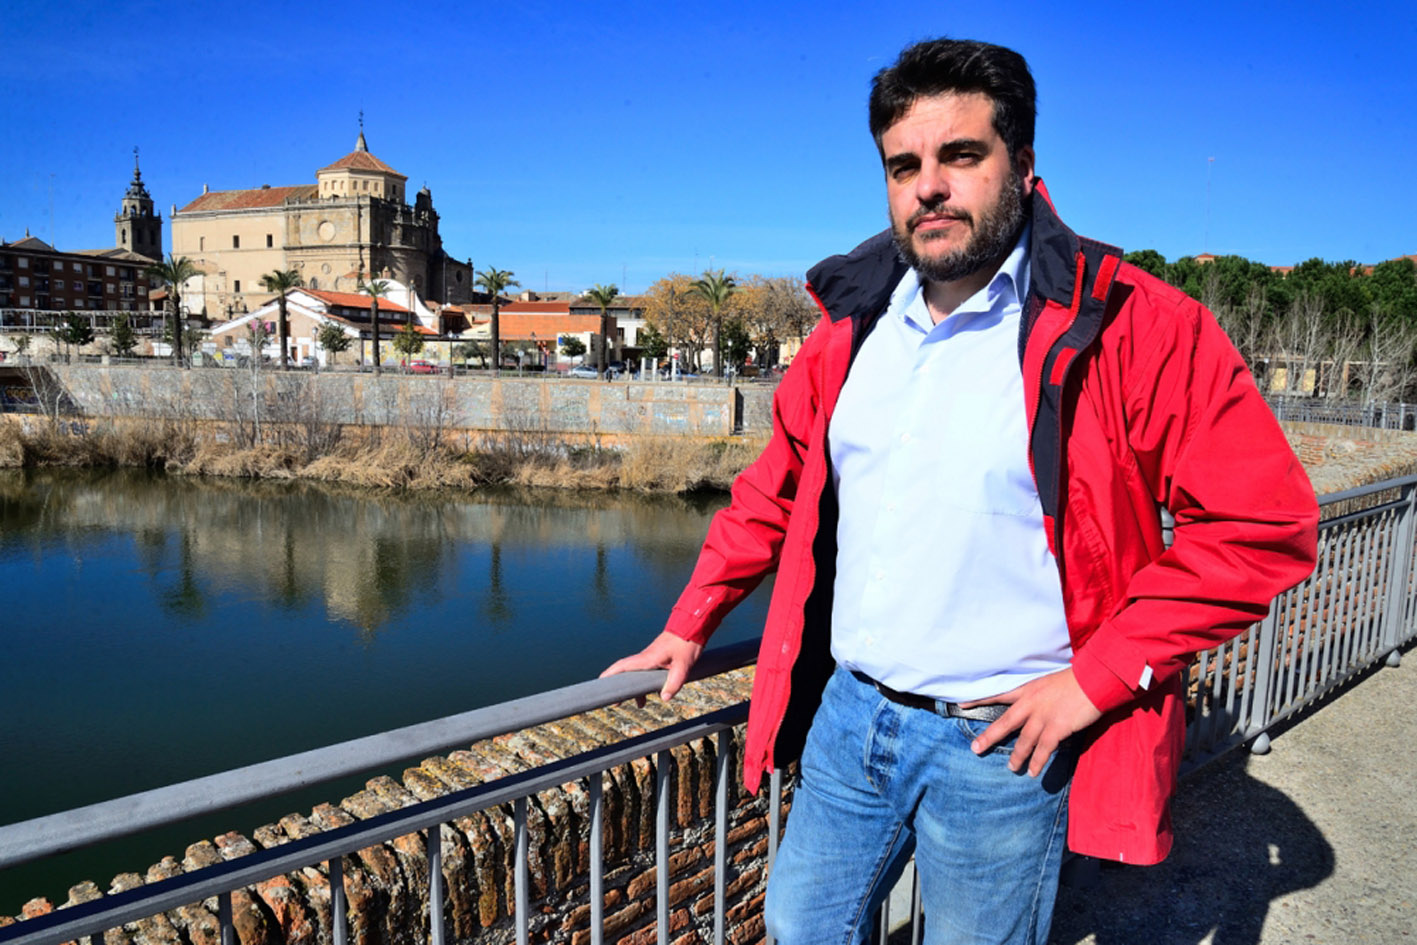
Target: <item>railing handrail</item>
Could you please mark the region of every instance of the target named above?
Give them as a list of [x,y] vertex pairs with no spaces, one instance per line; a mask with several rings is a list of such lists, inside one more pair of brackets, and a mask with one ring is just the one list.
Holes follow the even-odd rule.
[[1417,473],[1403,476],[1363,485],[1340,491],[1326,494],[1318,497],[1318,503],[1321,508],[1335,504],[1403,487],[1417,483]]
[[[449,751],[475,742],[659,691],[666,676],[665,670],[631,672],[582,682],[486,707],[359,738],[0,827],[0,869],[277,796],[346,776],[376,770],[408,759]],[[706,651],[691,670],[689,680],[703,679],[756,662],[757,640],[750,640]]]

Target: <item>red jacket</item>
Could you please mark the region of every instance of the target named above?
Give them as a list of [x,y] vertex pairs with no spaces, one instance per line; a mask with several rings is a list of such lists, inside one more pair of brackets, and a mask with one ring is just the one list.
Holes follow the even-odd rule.
[[[1272,597],[1305,578],[1314,566],[1318,512],[1312,488],[1240,357],[1208,311],[1188,296],[1124,262],[1118,249],[1078,237],[1059,221],[1040,182],[1032,201],[1031,276],[1019,344],[1029,417],[1031,465],[1060,573],[1076,678],[1104,718],[1088,730],[1072,786],[1068,845],[1078,853],[1134,863],[1158,863],[1171,848],[1169,809],[1184,741],[1183,670],[1194,653],[1228,639],[1264,616]],[[837,511],[828,473],[827,427],[852,359],[905,271],[888,231],[812,269],[808,283],[824,314],[784,378],[774,399],[772,436],[762,455],[734,482],[731,505],[715,517],[689,584],[671,613],[666,629],[686,639],[704,643],[726,613],[774,569],[778,570],[757,665],[745,754],[745,785],[755,792],[763,773],[796,757],[832,663],[829,648]],[[1174,544],[1164,547],[1158,511],[1163,505],[1175,517]]]

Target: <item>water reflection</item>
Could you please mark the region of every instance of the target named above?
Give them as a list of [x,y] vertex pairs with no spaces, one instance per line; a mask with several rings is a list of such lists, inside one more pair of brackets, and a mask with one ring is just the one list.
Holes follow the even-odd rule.
[[[481,546],[486,556],[486,586],[479,614],[495,626],[515,619],[514,595],[504,571],[504,554],[587,552],[593,563],[588,584],[590,611],[609,618],[619,605],[611,567],[611,548],[628,552],[635,564],[673,582],[685,579],[685,552],[701,540],[709,513],[722,503],[720,498],[640,497],[535,494],[513,491],[482,491],[468,496],[373,496],[316,484],[156,478],[130,472],[98,474],[55,471],[0,471],[0,562],[18,555],[68,554],[81,562],[85,543],[102,534],[130,536],[140,570],[175,617],[201,618],[211,595],[230,592],[255,593],[283,609],[297,610],[317,599],[331,619],[346,622],[368,640],[418,606],[468,590],[465,584],[450,585],[458,546]],[[545,595],[567,595],[567,588],[553,577]]]
[[[0,577],[6,590],[0,633],[8,654],[0,663],[0,754],[16,765],[0,782],[0,817],[9,822],[583,680],[657,631],[688,574],[711,514],[724,500],[501,492],[429,496],[376,495],[304,483],[229,481],[56,471],[0,471]],[[719,635],[725,641],[753,636],[761,628],[764,594]]]

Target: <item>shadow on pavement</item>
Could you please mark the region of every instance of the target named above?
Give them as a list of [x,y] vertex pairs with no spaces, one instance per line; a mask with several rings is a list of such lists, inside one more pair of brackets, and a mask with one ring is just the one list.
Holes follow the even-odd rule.
[[1176,843],[1166,862],[1150,868],[1105,864],[1092,883],[1061,888],[1049,941],[1055,945],[1135,945],[1197,945],[1256,945],[1273,902],[1285,894],[1317,885],[1334,872],[1334,851],[1317,827],[1287,795],[1247,774],[1248,753],[1239,750],[1214,763],[1202,775],[1187,780],[1174,806]]

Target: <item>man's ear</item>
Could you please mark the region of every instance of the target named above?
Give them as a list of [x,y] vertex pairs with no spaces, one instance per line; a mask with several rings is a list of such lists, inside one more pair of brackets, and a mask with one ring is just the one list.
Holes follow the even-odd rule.
[[1021,147],[1014,156],[1015,169],[1023,188],[1023,196],[1028,197],[1032,194],[1035,178],[1034,174],[1035,166],[1035,153],[1031,147]]

